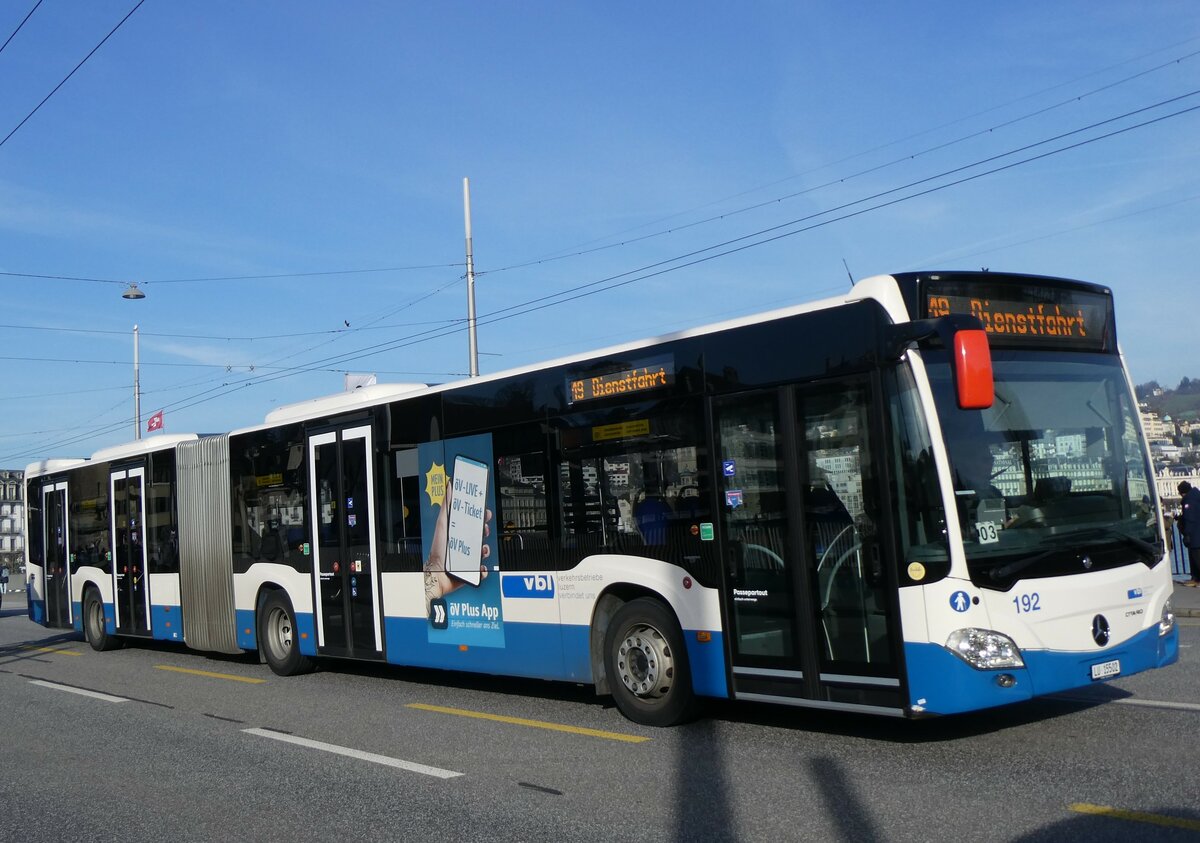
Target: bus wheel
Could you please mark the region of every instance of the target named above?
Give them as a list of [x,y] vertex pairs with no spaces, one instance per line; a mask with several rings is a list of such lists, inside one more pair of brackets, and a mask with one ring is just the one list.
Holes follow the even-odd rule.
[[624,715],[635,722],[651,726],[670,726],[688,719],[694,711],[695,702],[681,629],[672,612],[660,601],[650,598],[638,598],[627,603],[616,612],[608,627],[605,644],[605,667],[615,702]]
[[296,628],[295,617],[290,602],[282,592],[274,591],[269,593],[262,599],[258,613],[258,632],[259,644],[268,665],[276,675],[289,676],[309,672],[313,666],[312,660],[300,652],[298,632]]
[[114,649],[121,645],[116,636],[108,633],[106,627],[103,602],[97,590],[93,587],[88,589],[84,598],[83,613],[83,623],[85,638],[93,649],[97,651],[106,651]]

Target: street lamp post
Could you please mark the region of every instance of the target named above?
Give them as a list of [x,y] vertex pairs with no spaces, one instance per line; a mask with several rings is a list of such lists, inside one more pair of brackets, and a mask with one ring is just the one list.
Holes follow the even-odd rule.
[[475,274],[474,270],[470,202],[469,180],[464,177],[463,182],[466,246],[466,268],[468,303],[469,372],[469,376],[473,378],[479,376],[478,363],[478,354],[476,326],[475,287]]
[[[139,351],[139,330],[136,323],[133,328],[134,348],[134,381],[133,385],[135,416],[135,440],[140,440],[141,436]],[[134,300],[145,299],[145,294],[138,287],[137,283],[130,281],[128,287],[122,295],[123,299]]]
[[141,430],[139,365],[139,329],[135,323],[133,330],[134,344],[134,383],[135,429],[135,440],[140,440],[141,436]]

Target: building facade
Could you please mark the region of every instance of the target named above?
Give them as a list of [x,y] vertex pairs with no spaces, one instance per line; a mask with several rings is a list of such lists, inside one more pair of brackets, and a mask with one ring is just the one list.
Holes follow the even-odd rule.
[[24,562],[23,528],[25,513],[25,504],[23,496],[23,471],[15,470],[0,470],[0,563],[8,566],[11,571],[16,571]]

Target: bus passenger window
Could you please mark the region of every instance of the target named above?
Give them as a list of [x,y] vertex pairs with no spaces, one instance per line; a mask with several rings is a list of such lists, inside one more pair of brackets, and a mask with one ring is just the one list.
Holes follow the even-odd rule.
[[380,530],[384,540],[380,552],[380,570],[384,572],[411,572],[421,570],[423,563],[422,534],[420,509],[421,483],[418,465],[417,448],[402,449],[380,457],[380,468],[377,472],[379,488],[378,498],[381,517]]
[[538,570],[554,568],[549,546],[545,462],[545,455],[539,451],[496,457],[496,496],[500,529],[500,562],[502,566],[514,569]]
[[682,413],[656,415],[619,424],[564,431],[564,450],[558,469],[564,547],[574,558],[592,552],[620,552],[667,560],[692,570],[701,564],[707,548],[701,547],[700,524],[711,516],[701,488],[707,475],[707,453],[699,443],[698,425],[692,416]]
[[306,540],[306,519],[307,483],[304,464],[303,431],[297,425],[249,434],[242,448],[229,454],[234,486],[231,491],[233,549],[235,557],[247,566],[256,562],[287,563],[303,556],[303,546]]

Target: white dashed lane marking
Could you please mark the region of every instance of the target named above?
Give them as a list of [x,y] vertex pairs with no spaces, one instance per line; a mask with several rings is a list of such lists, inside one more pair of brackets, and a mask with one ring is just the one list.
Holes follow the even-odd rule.
[[462,776],[462,773],[421,764],[304,738],[289,734],[260,728],[242,729],[244,733],[369,762],[443,779],[447,779]]

